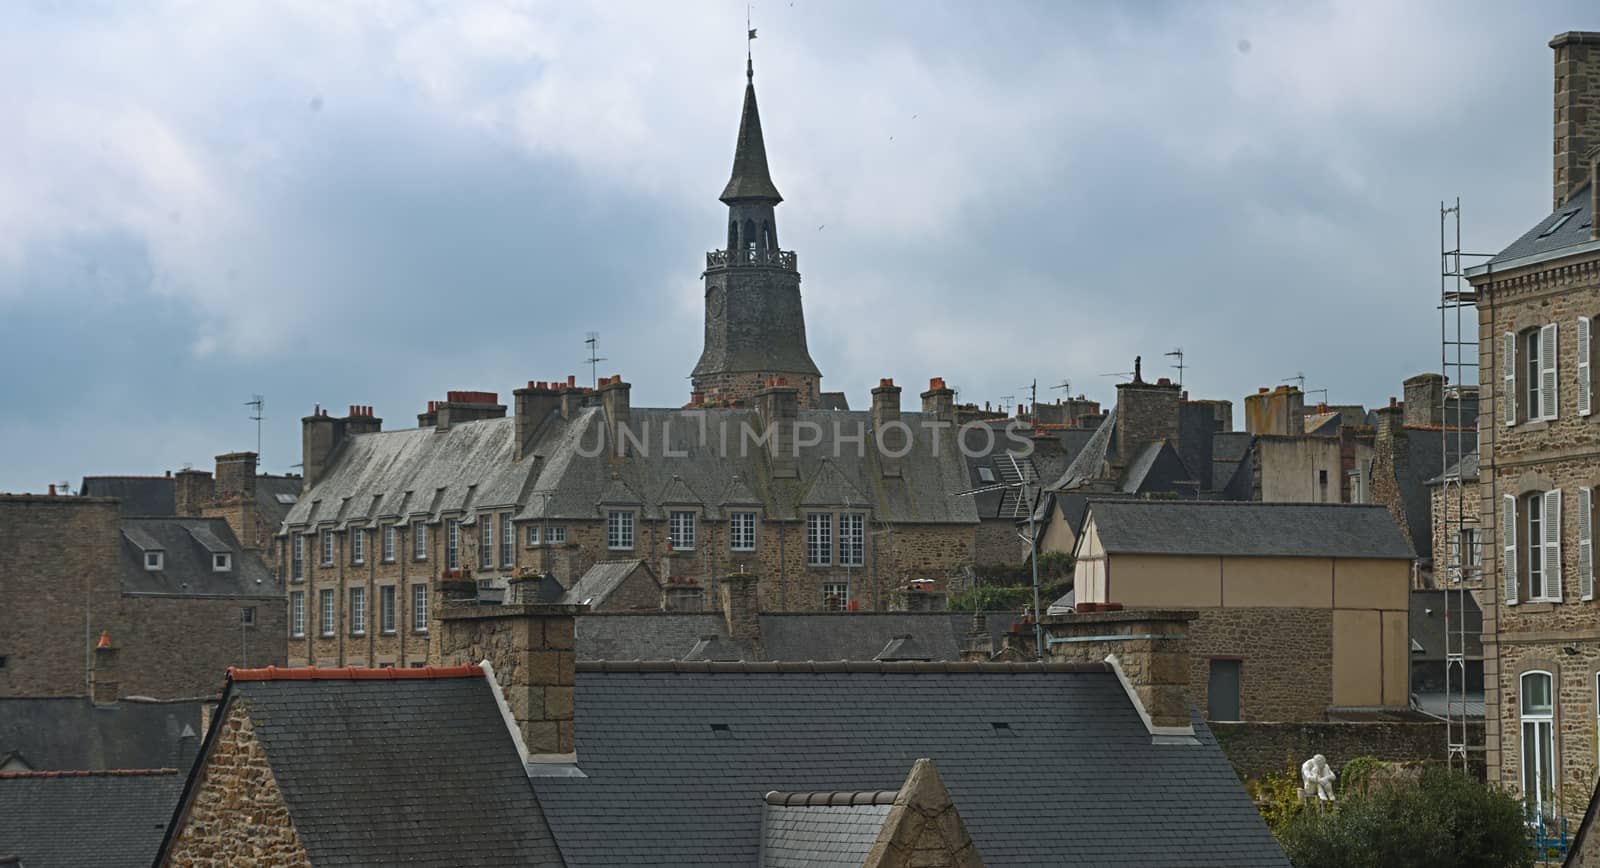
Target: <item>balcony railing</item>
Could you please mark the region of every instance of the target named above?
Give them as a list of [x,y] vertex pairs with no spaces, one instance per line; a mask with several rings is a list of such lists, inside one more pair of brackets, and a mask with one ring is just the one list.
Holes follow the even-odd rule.
[[706,254],[706,269],[745,266],[769,266],[791,271],[797,271],[797,255],[794,251],[769,250],[758,248],[743,248],[732,250],[713,250]]

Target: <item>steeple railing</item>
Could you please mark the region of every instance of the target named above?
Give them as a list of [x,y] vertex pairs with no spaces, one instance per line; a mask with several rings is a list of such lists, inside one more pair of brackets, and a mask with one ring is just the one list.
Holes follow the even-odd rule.
[[749,266],[767,266],[776,267],[789,271],[797,271],[797,254],[793,251],[769,250],[762,248],[741,248],[732,250],[718,250],[708,251],[706,255],[706,266],[707,270],[715,268]]

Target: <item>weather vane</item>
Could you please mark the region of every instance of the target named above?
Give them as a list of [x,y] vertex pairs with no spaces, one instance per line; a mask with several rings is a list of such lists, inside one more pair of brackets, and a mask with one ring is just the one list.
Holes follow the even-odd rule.
[[751,43],[757,38],[757,29],[751,27],[751,17],[750,19],[751,6],[747,3],[747,79],[753,81],[753,60]]

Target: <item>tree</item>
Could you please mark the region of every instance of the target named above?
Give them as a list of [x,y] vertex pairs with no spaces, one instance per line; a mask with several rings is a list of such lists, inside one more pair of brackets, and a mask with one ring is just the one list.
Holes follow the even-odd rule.
[[1326,810],[1307,810],[1290,818],[1275,831],[1295,868],[1501,868],[1533,865],[1533,854],[1527,834],[1522,803],[1506,791],[1486,786],[1461,773],[1435,765],[1414,776],[1377,777],[1361,792],[1349,787],[1336,807]]

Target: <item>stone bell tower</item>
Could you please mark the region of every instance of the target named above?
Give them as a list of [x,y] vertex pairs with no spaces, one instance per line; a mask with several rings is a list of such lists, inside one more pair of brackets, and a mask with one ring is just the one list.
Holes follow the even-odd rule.
[[807,349],[796,253],[779,249],[775,209],[783,199],[770,179],[753,82],[753,66],[747,60],[747,83],[731,178],[719,198],[729,207],[726,247],[706,253],[704,350],[692,373],[692,389],[702,401],[737,400],[746,402],[775,377],[797,390],[799,407],[816,406],[821,376]]

